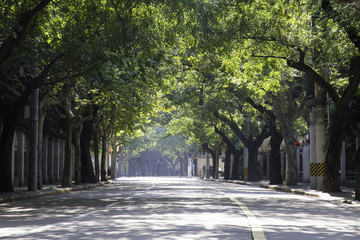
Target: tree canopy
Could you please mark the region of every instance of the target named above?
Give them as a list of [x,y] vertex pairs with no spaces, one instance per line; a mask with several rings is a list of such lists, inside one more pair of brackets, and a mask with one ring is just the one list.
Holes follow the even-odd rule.
[[[142,129],[155,132],[163,137],[148,141],[137,138],[131,141],[140,148],[126,150],[123,154],[145,154],[146,150],[161,153],[169,159],[188,159],[183,153],[192,154],[199,149],[236,156],[239,162],[238,168],[248,168],[252,176],[256,175],[256,153],[263,139],[270,135],[275,139],[276,133],[281,134],[285,141],[288,158],[287,184],[297,184],[297,169],[294,142],[307,133],[310,124],[308,116],[314,94],[314,83],[328,96],[329,114],[328,148],[325,163],[325,191],[339,191],[338,175],[340,152],[340,143],[349,131],[345,122],[356,121],[348,117],[356,104],[349,104],[358,99],[360,79],[360,28],[357,1],[272,0],[234,1],[193,0],[189,1],[161,0],[152,1],[142,0],[131,1],[111,0],[72,1],[38,0],[22,2],[8,0],[0,5],[0,119],[1,123],[0,156],[2,166],[0,185],[1,192],[14,190],[11,181],[11,149],[14,131],[19,128],[26,129],[28,122],[23,117],[23,111],[34,89],[40,89],[45,129],[56,129],[56,134],[65,137],[68,145],[77,139],[82,156],[90,156],[89,151],[97,152],[102,140],[101,152],[106,153],[106,142],[120,134],[126,139]],[[245,148],[249,153],[248,167],[240,157]],[[87,137],[80,138],[84,126],[87,131],[94,131]],[[67,180],[63,185],[71,184],[70,175],[63,175]],[[82,158],[79,168],[91,161]],[[235,171],[231,176],[242,177],[244,173]],[[102,169],[101,175],[107,170]]]

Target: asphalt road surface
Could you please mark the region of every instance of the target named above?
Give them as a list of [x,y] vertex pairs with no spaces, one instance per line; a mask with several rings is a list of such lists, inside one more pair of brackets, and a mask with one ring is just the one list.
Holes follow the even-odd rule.
[[344,204],[335,204],[314,198],[254,187],[198,180],[194,178],[121,178],[108,186],[90,190],[9,203],[0,205],[0,239],[137,239],[141,240],[156,239],[219,239],[224,240],[247,239],[282,239],[286,240],[329,239],[360,239],[360,213],[357,209],[348,207]]

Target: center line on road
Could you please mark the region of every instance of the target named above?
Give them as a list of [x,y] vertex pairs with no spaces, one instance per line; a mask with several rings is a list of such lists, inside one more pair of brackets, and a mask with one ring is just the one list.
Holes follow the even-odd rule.
[[266,238],[263,229],[261,225],[258,221],[256,217],[248,208],[245,204],[232,197],[228,195],[222,191],[214,187],[210,187],[216,191],[220,192],[222,194],[226,197],[230,199],[230,200],[238,205],[246,216],[247,217],[253,239],[254,240],[266,240]]

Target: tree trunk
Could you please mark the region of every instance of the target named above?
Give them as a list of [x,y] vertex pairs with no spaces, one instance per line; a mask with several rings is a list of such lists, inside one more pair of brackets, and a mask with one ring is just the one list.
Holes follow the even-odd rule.
[[183,176],[183,170],[184,172],[183,167],[184,169],[183,165],[183,161],[179,153],[178,152],[178,157],[180,165],[180,176]]
[[101,181],[105,181],[107,180],[106,175],[107,171],[106,166],[106,159],[107,151],[107,147],[106,140],[107,142],[106,136],[103,136],[102,139],[102,145],[101,162]]
[[[335,103],[335,114],[332,115],[332,124],[330,128],[330,134],[325,161],[325,172],[323,186],[323,192],[336,192],[340,191],[339,172],[339,167],[341,152],[341,143],[344,136],[345,126],[349,112],[348,103],[354,96],[358,90],[360,82],[360,57],[358,56],[351,59],[349,71],[349,85],[348,85],[340,98],[336,90],[309,66],[302,61],[298,62],[288,61],[288,66],[294,68],[307,74],[310,78],[313,81],[323,88],[329,95]],[[322,2],[322,7],[327,15],[337,21],[342,25],[347,24],[347,22],[338,17],[337,14],[331,6],[330,1],[324,0]],[[349,27],[344,27],[344,29],[348,34],[351,41],[360,48],[359,36],[356,34],[352,34],[348,31],[356,30],[351,26]]]
[[218,179],[218,174],[219,164],[219,160],[218,156],[217,151],[213,151],[209,154],[211,154],[213,162],[213,168],[212,175],[214,179]]
[[239,180],[240,178],[239,174],[240,164],[241,151],[238,150],[234,148],[232,152],[233,158],[233,163],[232,167],[231,180]]
[[355,196],[354,200],[360,201],[360,147],[358,146],[356,147],[358,147],[354,156],[352,160],[356,167],[356,174],[355,191]]
[[116,175],[116,165],[117,149],[117,141],[116,136],[115,136],[111,144],[112,145],[111,162],[111,179],[114,179]]
[[271,148],[270,159],[270,167],[269,165],[270,171],[270,184],[282,184],[283,182],[281,174],[281,158],[280,147],[282,140],[283,139],[281,134],[276,130],[276,126],[272,125],[273,126],[270,126],[271,135],[270,144]]
[[348,115],[347,104],[346,106],[342,100],[336,106],[335,114],[332,117],[333,121],[330,127],[330,136],[328,144],[327,151],[325,159],[325,170],[323,186],[323,192],[337,192],[341,191],[340,186],[339,174],[342,143],[344,137]]
[[286,177],[285,181],[287,186],[297,185],[298,178],[297,174],[298,170],[296,152],[296,148],[295,143],[296,141],[294,128],[294,124],[296,120],[299,116],[299,112],[302,108],[300,107],[292,100],[291,91],[287,89],[285,100],[286,108],[286,112],[282,108],[283,104],[279,97],[273,100],[275,112],[280,125],[282,135],[284,139],[285,144],[286,156]]
[[81,183],[81,149],[80,138],[82,130],[82,123],[78,123],[76,128],[74,129],[75,155],[75,164],[74,162],[75,168],[75,183],[76,185],[80,185]]
[[37,185],[37,189],[40,190],[42,189],[43,183],[42,169],[43,163],[43,131],[44,123],[46,115],[46,113],[40,106],[39,111],[39,131],[38,136],[39,140],[38,145],[39,143],[38,156],[38,172],[37,177],[38,175]]
[[95,172],[95,182],[99,182],[100,171],[99,166],[100,163],[99,158],[99,134],[96,132],[95,131],[94,138],[94,156]]
[[285,143],[286,155],[286,177],[285,181],[287,186],[297,185],[298,177],[297,175],[298,169],[296,151],[296,147],[295,145],[296,139],[294,135],[293,126],[291,123],[288,123],[288,127],[283,127],[282,129]]
[[328,149],[325,160],[325,170],[323,186],[323,191],[326,192],[337,192],[341,191],[340,186],[339,173],[340,165],[339,161],[341,153],[341,148],[338,146],[341,146],[342,141],[340,138],[337,140],[330,140],[329,143]]
[[203,143],[202,146],[203,150],[207,152],[211,155],[213,163],[213,170],[211,174],[214,179],[218,179],[219,160],[219,158],[218,151],[214,150],[210,147],[208,143]]
[[355,191],[355,196],[354,200],[360,201],[360,162],[358,161],[356,165],[357,167],[356,172],[356,176]]
[[71,170],[71,155],[72,139],[73,127],[72,118],[68,117],[66,117],[66,130],[65,149],[65,159],[63,173],[62,187],[69,187],[72,185]]
[[229,148],[230,147],[227,147],[225,153],[224,171],[224,178],[225,180],[229,180],[230,178],[230,172],[231,156],[231,152]]
[[8,117],[4,120],[3,131],[2,129],[2,134],[0,137],[0,165],[1,163],[0,172],[0,192],[13,192],[14,188],[12,180],[12,150],[13,140],[17,119],[12,119]]
[[186,177],[187,175],[188,158],[188,153],[185,152],[184,155],[183,162],[182,160],[183,164],[183,169],[182,176]]
[[295,147],[287,146],[286,149],[286,185],[289,186],[297,185],[298,177],[297,173],[298,169],[296,154],[296,149]]
[[259,172],[257,158],[258,149],[256,145],[254,144],[246,144],[246,146],[248,150],[248,181],[258,181],[259,179]]
[[[90,147],[91,140],[92,136],[92,127],[93,121],[88,121],[83,124],[83,130],[81,133],[80,139],[81,151],[81,182],[84,183],[94,183],[96,182],[93,165],[91,160]],[[95,148],[94,151],[95,153]]]

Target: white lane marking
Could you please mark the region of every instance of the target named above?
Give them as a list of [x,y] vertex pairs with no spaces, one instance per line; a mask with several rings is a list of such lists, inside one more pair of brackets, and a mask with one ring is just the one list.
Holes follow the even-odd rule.
[[263,229],[261,225],[258,221],[256,217],[248,208],[245,204],[232,197],[228,195],[222,191],[214,187],[210,187],[213,189],[221,193],[239,206],[246,216],[250,227],[253,239],[254,240],[266,240],[266,238]]
[[105,208],[110,208],[118,204],[119,204],[119,202],[115,202],[110,204],[109,203],[106,207],[105,205]]
[[91,211],[77,216],[72,218],[69,219],[72,220],[86,217],[87,216],[92,215],[100,211],[101,210],[93,210],[95,211]]

